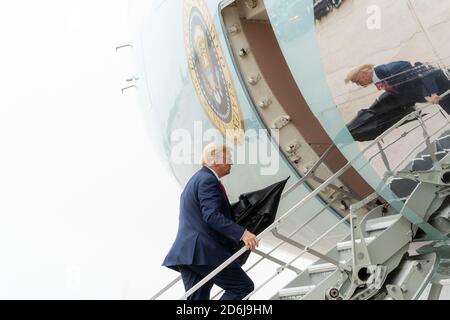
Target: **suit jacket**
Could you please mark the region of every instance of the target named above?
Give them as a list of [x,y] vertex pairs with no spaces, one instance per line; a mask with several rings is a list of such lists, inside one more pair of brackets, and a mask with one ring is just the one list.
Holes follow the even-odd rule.
[[382,83],[386,84],[393,89],[390,93],[405,98],[407,98],[416,103],[419,102],[426,102],[425,97],[431,96],[434,93],[439,95],[450,89],[450,82],[445,75],[443,71],[418,62],[414,65],[406,61],[397,61],[378,66],[373,69],[375,73]]
[[[183,191],[180,198],[179,226],[176,238],[162,265],[178,271],[178,265],[199,265],[218,266],[231,256],[238,246],[245,229],[235,222],[228,199],[220,187],[220,182],[209,168],[204,167],[194,174],[188,182]],[[236,262],[232,266],[239,266]]]

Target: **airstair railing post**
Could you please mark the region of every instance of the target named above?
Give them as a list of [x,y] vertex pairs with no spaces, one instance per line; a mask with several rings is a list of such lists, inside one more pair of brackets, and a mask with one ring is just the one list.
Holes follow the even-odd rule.
[[[332,176],[325,181],[322,185],[314,190],[301,200],[289,210],[283,216],[279,218],[267,228],[258,235],[257,237],[258,241],[268,234],[274,228],[281,224],[285,219],[291,215],[298,209],[303,206],[306,202],[315,197],[325,188],[341,176],[345,172],[351,167],[352,162],[349,162],[345,165]],[[184,294],[180,299],[185,299],[201,287],[229,265],[242,255],[248,249],[245,247],[243,247],[224,262],[213,271],[195,285]]]
[[[287,236],[290,238],[292,237],[307,225],[313,220],[326,210],[327,210],[331,207],[333,203],[339,202],[341,198],[342,197],[338,196],[336,198],[331,201],[324,207],[316,213],[313,215],[302,224]],[[266,254],[270,255],[271,254],[284,244],[287,242],[283,241],[280,241],[280,242]],[[246,268],[246,272],[250,271],[257,265],[265,259],[266,258],[262,257],[258,260],[247,269]],[[219,294],[221,294],[224,290],[222,289],[212,297],[212,299],[216,298]]]
[[[347,216],[340,220],[323,234],[313,242],[300,253],[285,265],[277,269],[277,272],[259,286],[242,300],[246,300],[268,283],[272,280],[278,275],[285,270],[288,265],[291,265],[306,253],[307,253],[309,248],[312,248],[318,243],[322,240],[331,232],[344,222],[348,220],[350,217],[350,215],[347,215]],[[343,265],[339,265],[339,267],[343,268],[347,267]]]
[[[270,226],[258,235],[257,239],[260,240],[275,228],[279,225],[283,223],[285,219],[301,207],[308,201],[318,195],[324,188],[328,187],[331,183],[337,179],[352,166],[352,164],[375,145],[379,143],[383,138],[410,119],[411,115],[407,115],[369,144],[357,155],[350,161],[349,161],[340,169],[304,198],[286,212],[283,216],[278,219]],[[247,249],[243,247],[193,287],[182,296],[181,299],[185,299],[234,261],[244,253]],[[285,196],[291,192],[316,170],[318,166],[322,163],[328,154],[334,149],[335,145],[332,145],[321,157],[302,179],[298,181],[285,192],[282,196]],[[179,281],[181,277],[178,277],[163,289],[158,292],[153,298],[157,298],[165,291]],[[441,95],[441,98],[449,94],[450,94],[450,90]],[[421,109],[423,110],[433,105],[430,104]],[[340,221],[347,220],[349,216],[346,217],[346,218]],[[263,257],[255,265],[264,259]],[[447,123],[450,123],[447,117]],[[316,239],[321,241],[322,238]],[[282,241],[279,245],[283,245]],[[395,167],[398,168],[400,164]]]
[[378,147],[379,148],[382,159],[383,162],[385,166],[388,171],[388,172],[392,172],[389,162],[380,141],[376,143]]
[[433,150],[433,146],[431,142],[431,137],[428,132],[426,128],[426,126],[423,120],[421,115],[419,113],[418,118],[417,118],[422,128],[424,140],[425,140],[426,148],[433,162],[433,166],[435,170],[440,170],[442,169],[438,159],[437,160],[436,153],[435,155],[436,150]]
[[149,300],[155,300],[159,297],[169,289],[172,287],[181,280],[181,276],[179,276],[173,280],[167,285],[151,297]]
[[[335,144],[331,144],[327,149],[321,156],[318,160],[308,171],[304,176],[292,185],[286,190],[281,194],[281,199],[283,199],[299,186],[306,181],[325,160],[331,152],[335,149]],[[181,280],[181,275],[172,281],[162,289],[149,299],[154,300],[161,296],[163,293],[175,285],[179,281]],[[319,213],[323,212],[326,209],[330,207],[332,203],[335,203],[335,201],[331,201],[327,206],[322,209]],[[254,264],[250,269],[252,268],[261,261],[265,259],[262,258]],[[294,232],[294,234],[304,227],[302,224],[298,230]],[[280,245],[284,243],[283,241]],[[273,252],[272,250],[269,254]]]
[[283,199],[287,196],[300,185],[303,183],[312,176],[317,169],[325,160],[331,152],[335,149],[335,144],[331,144],[327,149],[321,156],[307,172],[303,177],[292,185],[285,191],[283,193],[281,197],[281,199]]

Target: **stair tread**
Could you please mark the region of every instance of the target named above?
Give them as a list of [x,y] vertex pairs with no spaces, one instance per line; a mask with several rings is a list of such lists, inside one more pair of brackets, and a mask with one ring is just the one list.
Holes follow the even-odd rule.
[[[411,166],[412,171],[420,171],[431,170],[433,167],[433,161],[430,155],[429,154],[425,154],[420,158],[419,158],[413,160],[412,168]],[[435,155],[438,161],[442,160],[447,154],[446,152],[442,151],[438,152],[436,152]]]
[[279,290],[278,295],[281,299],[281,297],[286,297],[300,295],[304,295],[308,293],[308,292],[312,290],[317,286],[313,285],[309,285],[305,286],[301,286],[297,287],[286,288]]
[[450,149],[450,135],[446,135],[448,136],[440,137],[440,138],[436,140],[436,145],[438,150],[441,149]]
[[334,271],[338,268],[333,264],[329,263],[325,263],[321,264],[318,264],[312,265],[307,268],[308,273],[310,274],[314,274],[328,272]]
[[399,219],[400,219],[401,215],[397,214],[394,215],[386,216],[368,220],[366,224],[366,231],[370,232],[373,231],[384,229],[388,228],[390,226]]
[[[352,248],[352,241],[350,240],[348,241],[344,241],[337,244],[337,250],[340,251],[347,250]],[[375,237],[369,237],[365,238],[365,240],[366,244],[368,244],[377,238]],[[357,240],[357,243],[359,243],[359,240]]]
[[414,190],[417,186],[418,182],[411,180],[407,179],[403,179],[399,178],[401,179],[393,179],[390,185],[391,190],[400,198],[404,198],[409,196]]

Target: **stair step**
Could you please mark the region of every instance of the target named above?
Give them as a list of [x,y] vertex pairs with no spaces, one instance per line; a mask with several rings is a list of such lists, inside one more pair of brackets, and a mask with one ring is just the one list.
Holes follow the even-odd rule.
[[417,186],[418,182],[412,180],[399,178],[397,179],[393,179],[391,183],[390,184],[391,190],[400,198],[404,198],[409,196],[414,190]]
[[328,263],[323,263],[325,264],[320,264],[312,265],[307,268],[307,270],[310,275],[322,273],[335,271],[337,268],[334,264]]
[[435,154],[437,158],[439,161],[443,159],[448,153],[449,152],[443,151],[438,151],[440,152],[436,152]]
[[[315,285],[308,285],[306,286],[294,287],[281,289],[278,294],[279,298],[282,299],[298,297],[302,297],[308,293],[316,287]],[[337,270],[336,266],[330,263],[324,263],[322,264],[317,264],[309,266],[306,270],[311,276],[316,274],[327,273],[333,272]],[[341,262],[344,263],[344,261]]]
[[[413,164],[411,168],[412,171],[420,171],[431,170],[433,167],[433,161],[430,155],[424,155],[420,158],[416,159],[413,160]],[[435,153],[436,157],[439,161],[443,159],[447,154],[446,152],[442,151]]]
[[[346,241],[338,243],[336,247],[338,251],[342,251],[351,249],[352,247],[352,241],[350,240],[351,241]],[[367,237],[366,239],[365,237],[366,244],[368,244],[373,241],[377,237]],[[360,240],[355,241],[358,243],[360,243]]]
[[[434,140],[436,141],[432,142],[432,148],[434,148],[435,152],[435,154],[441,153],[448,154],[449,150],[450,149],[444,149],[440,144],[436,142],[438,140]],[[429,153],[427,149],[426,149],[422,151],[417,155],[418,158],[421,157],[429,155]]]
[[417,159],[414,159],[411,167],[411,171],[423,171],[432,169],[433,165],[433,163],[431,159],[431,157],[427,156],[426,157]]
[[311,286],[305,286],[289,288],[281,289],[278,294],[279,298],[284,298],[297,296],[301,296],[305,295],[315,288],[317,286],[313,285],[309,285]]
[[366,231],[369,232],[381,230],[386,229],[399,219],[400,219],[401,215],[397,214],[394,215],[386,216],[378,218],[368,220],[366,224]]
[[438,151],[442,151],[445,149],[450,149],[450,135],[446,135],[448,136],[441,137],[435,141],[436,145]]

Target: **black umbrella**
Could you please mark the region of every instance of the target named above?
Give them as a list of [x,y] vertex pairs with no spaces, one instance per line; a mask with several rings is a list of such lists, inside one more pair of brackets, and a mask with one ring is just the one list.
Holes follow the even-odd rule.
[[[254,234],[257,235],[267,228],[271,224],[274,222],[283,190],[290,176],[288,178],[282,181],[278,182],[260,190],[242,194],[239,197],[239,201],[231,205],[233,214],[236,222]],[[248,251],[242,255],[237,260],[242,266],[246,261],[251,251]],[[244,245],[242,241],[238,247],[238,251]]]
[[357,115],[347,126],[348,129],[356,141],[372,141],[400,120],[405,116],[414,111],[415,102],[405,97],[397,96],[387,92],[385,92],[367,109],[360,110]]

